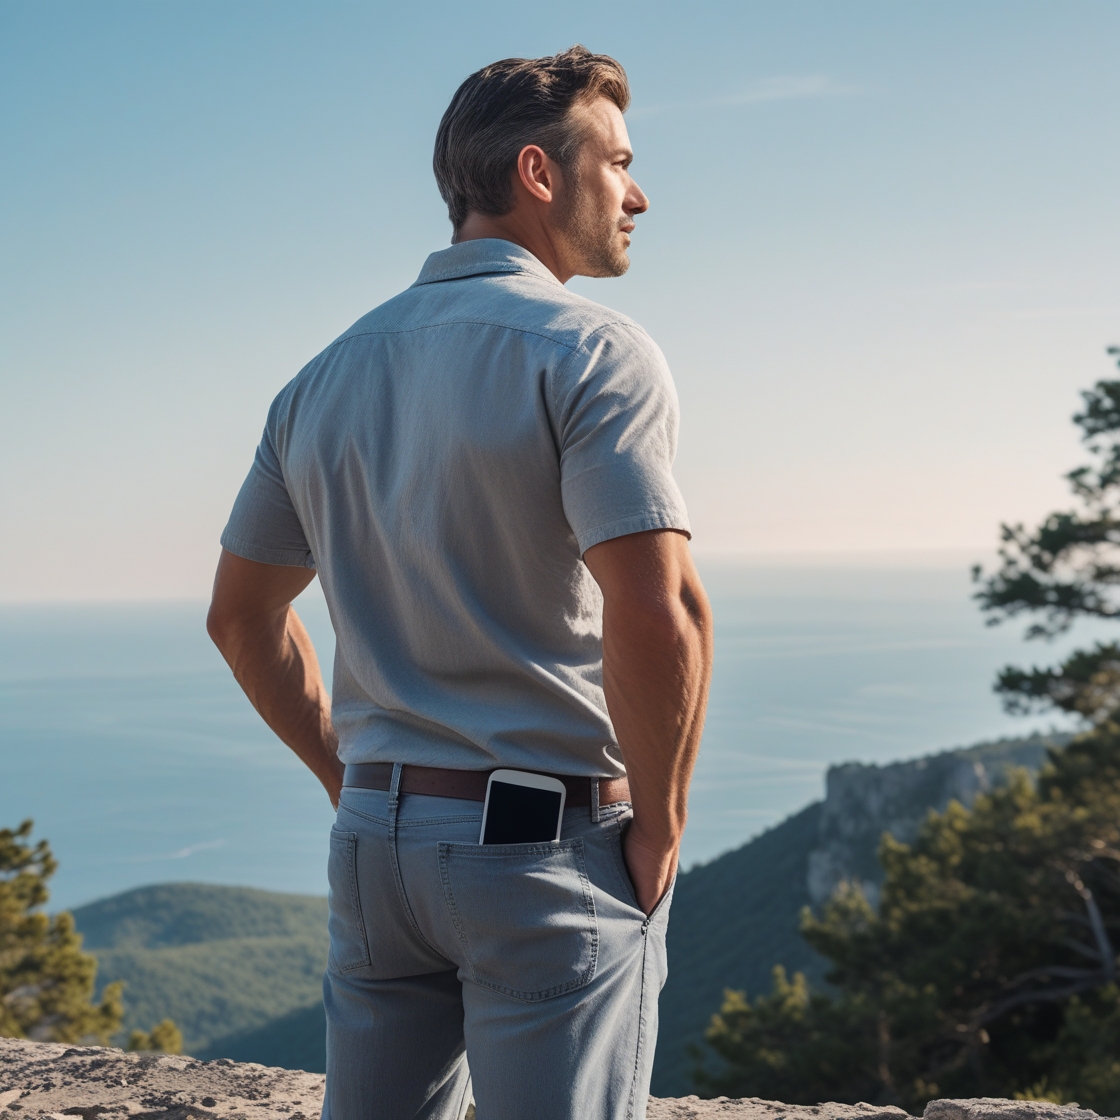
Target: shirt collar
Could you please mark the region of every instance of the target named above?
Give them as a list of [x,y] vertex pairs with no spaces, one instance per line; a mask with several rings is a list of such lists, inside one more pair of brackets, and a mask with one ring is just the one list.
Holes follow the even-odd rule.
[[525,273],[559,284],[558,280],[550,270],[529,251],[512,242],[494,238],[483,238],[462,242],[429,255],[414,286],[481,275],[500,273]]

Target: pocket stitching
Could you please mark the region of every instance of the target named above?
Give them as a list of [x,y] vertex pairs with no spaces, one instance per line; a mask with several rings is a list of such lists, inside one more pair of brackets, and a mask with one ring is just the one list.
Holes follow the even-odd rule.
[[350,888],[350,901],[354,916],[354,922],[362,949],[362,958],[354,963],[343,965],[335,961],[335,966],[339,974],[370,966],[371,961],[358,888],[356,872],[356,859],[357,833],[343,832],[332,829],[331,836],[331,845],[340,842],[345,848],[345,865]]
[[380,818],[374,815],[363,812],[348,805],[340,803],[338,807],[339,812],[344,811],[369,822],[380,825],[388,825],[388,818]]
[[[526,1002],[536,1002],[584,987],[592,980],[597,969],[599,935],[590,883],[587,875],[583,839],[578,837],[559,844],[547,843],[512,845],[473,845],[444,841],[438,844],[440,875],[444,887],[445,899],[474,981],[484,987]],[[590,934],[590,948],[587,968],[577,977],[563,984],[533,992],[526,992],[511,988],[479,976],[475,968],[461,915],[456,904],[449,873],[449,857],[454,849],[463,849],[460,854],[468,858],[495,858],[506,855],[552,854],[560,850],[571,850],[577,857],[576,871],[579,877]]]

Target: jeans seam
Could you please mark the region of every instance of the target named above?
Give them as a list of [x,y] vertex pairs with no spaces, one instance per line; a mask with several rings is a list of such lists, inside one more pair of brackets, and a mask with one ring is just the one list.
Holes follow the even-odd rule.
[[388,826],[388,818],[380,818],[360,811],[350,806],[340,803],[339,808],[340,811],[345,811],[372,823],[384,826]]
[[427,826],[460,823],[481,822],[482,815],[480,810],[478,813],[424,818],[412,818],[398,822],[398,828],[408,828],[418,826]]
[[417,938],[434,954],[439,958],[443,958],[443,954],[433,946],[421,931],[405,892],[397,851],[396,822],[396,805],[391,805],[388,826],[388,845],[391,865],[400,903],[408,921]]
[[[467,823],[481,820],[481,813],[474,814],[464,814],[452,816],[411,819],[397,822],[398,829],[421,825],[425,826],[458,823]],[[384,826],[389,824],[388,818],[380,818],[344,804],[340,804],[339,808],[370,822]]]
[[448,847],[447,842],[439,842],[437,846],[437,859],[441,882],[444,889],[445,904],[447,905],[458,938],[462,947],[465,958],[470,965],[472,976],[474,978],[474,967],[471,961],[469,949],[466,939],[462,921],[450,883],[445,856]]
[[642,952],[637,1041],[632,1082],[626,1116],[626,1120],[633,1120],[635,1111],[637,1094],[645,1036],[646,991],[647,981],[647,960],[649,948],[648,925],[643,923],[642,933],[643,943]]

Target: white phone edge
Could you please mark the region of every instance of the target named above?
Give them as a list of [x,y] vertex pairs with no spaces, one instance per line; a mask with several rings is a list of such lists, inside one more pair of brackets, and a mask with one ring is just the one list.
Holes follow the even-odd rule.
[[489,775],[487,786],[479,838],[479,844],[483,845],[487,820],[491,786],[495,780],[508,784],[548,790],[560,793],[561,799],[557,822],[557,832],[551,843],[559,842],[562,827],[564,810],[566,805],[566,785],[558,779],[547,775],[510,769],[497,769]]

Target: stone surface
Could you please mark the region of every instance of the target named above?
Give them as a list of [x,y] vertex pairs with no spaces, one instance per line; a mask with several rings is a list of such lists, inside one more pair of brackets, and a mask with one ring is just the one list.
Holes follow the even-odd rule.
[[31,1117],[79,1117],[83,1120],[313,1120],[321,1113],[324,1075],[235,1063],[227,1059],[204,1062],[181,1056],[130,1053],[101,1047],[78,1047],[0,1038],[0,1120],[27,1120]]
[[1095,1120],[1097,1113],[1081,1108],[1076,1104],[1060,1105],[1046,1101],[1011,1101],[1000,1098],[974,1098],[970,1099],[936,1100],[927,1105],[924,1114],[924,1120]]
[[[221,1059],[207,1062],[181,1056],[129,1053],[109,1048],[83,1047],[0,1038],[0,1120],[31,1120],[37,1118],[96,1120],[318,1120],[323,1100],[324,1076]],[[693,1096],[676,1099],[650,1099],[646,1120],[911,1120],[901,1108],[830,1103],[796,1107],[756,1098],[702,1100]],[[1069,1105],[984,1098],[934,1101],[925,1109],[925,1120],[1098,1120],[1096,1113]]]
[[911,1120],[910,1115],[900,1108],[864,1104],[850,1105],[827,1103],[814,1106],[792,1106],[756,1098],[731,1099],[724,1097],[706,1099],[691,1096],[683,1098],[650,1099],[646,1120],[707,1120],[712,1117],[721,1120]]

